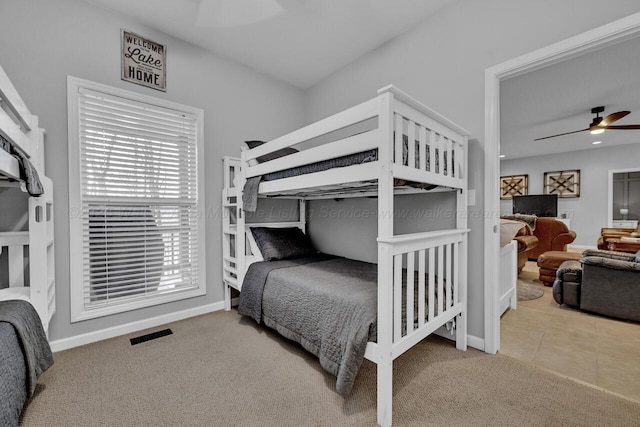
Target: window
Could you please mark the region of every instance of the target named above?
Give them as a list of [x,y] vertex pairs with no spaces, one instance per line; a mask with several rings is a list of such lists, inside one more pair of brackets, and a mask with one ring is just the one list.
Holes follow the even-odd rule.
[[71,306],[73,322],[204,294],[204,231],[200,193],[202,189],[202,110],[74,78],[68,77],[69,141]]

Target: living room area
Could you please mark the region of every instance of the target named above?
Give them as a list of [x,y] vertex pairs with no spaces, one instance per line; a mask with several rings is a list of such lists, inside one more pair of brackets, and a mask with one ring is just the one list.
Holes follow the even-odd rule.
[[[640,242],[626,241],[621,238],[628,235],[631,240],[636,239],[640,228],[603,228],[596,246],[572,245],[579,234],[568,228],[566,218],[540,217],[523,214],[503,215],[513,222],[516,217],[522,225],[514,239],[518,245],[517,308],[506,310],[501,319],[501,341],[500,354],[529,362],[538,367],[640,402],[640,368],[636,362],[640,350]],[[623,246],[615,247],[616,251],[610,251],[609,239],[624,242]],[[633,215],[640,212],[634,207]]]
[[[636,362],[640,349],[640,209],[640,125],[640,79],[629,71],[640,65],[640,41],[633,39],[502,81],[500,88],[500,216],[525,225],[517,230],[517,307],[504,310],[500,323],[500,354],[528,362],[538,367],[640,402],[640,365]],[[600,123],[604,118],[617,123],[603,133],[591,133],[593,123]],[[538,216],[530,217],[532,211],[522,208],[526,199],[541,208]],[[547,212],[546,196],[556,194],[552,212]]]

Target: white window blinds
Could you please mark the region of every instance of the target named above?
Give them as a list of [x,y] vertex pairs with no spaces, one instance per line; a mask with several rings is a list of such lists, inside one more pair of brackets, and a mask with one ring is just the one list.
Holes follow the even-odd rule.
[[78,320],[164,302],[204,293],[200,262],[201,246],[205,244],[200,240],[198,163],[201,114],[125,96],[81,86],[77,90],[78,172],[78,200],[80,211],[77,226],[81,234],[81,285],[76,296]]

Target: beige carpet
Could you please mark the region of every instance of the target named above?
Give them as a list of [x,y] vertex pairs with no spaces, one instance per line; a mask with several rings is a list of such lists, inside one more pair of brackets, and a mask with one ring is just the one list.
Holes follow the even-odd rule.
[[[233,311],[210,314],[170,324],[174,334],[131,347],[128,339],[141,333],[109,340],[55,354],[55,365],[41,377],[42,386],[23,414],[22,426],[373,426],[376,422],[375,402],[376,390],[375,365],[367,361],[363,364],[351,395],[345,400],[334,392],[334,378],[322,371],[316,359],[295,345],[240,317]],[[434,337],[424,341],[397,359],[394,365],[394,426],[640,426],[640,405],[554,375],[508,357],[488,355],[473,349],[460,353],[449,341]]]

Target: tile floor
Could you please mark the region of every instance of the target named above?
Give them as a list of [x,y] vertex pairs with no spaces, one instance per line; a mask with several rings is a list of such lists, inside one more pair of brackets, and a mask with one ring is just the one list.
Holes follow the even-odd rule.
[[537,280],[538,270],[535,262],[528,262],[520,276],[532,279],[544,289],[544,294],[541,298],[529,301],[518,301],[517,310],[507,310],[503,315],[501,321],[501,354],[525,361],[554,372],[601,388],[640,402],[640,323],[622,321],[583,312],[556,304],[550,287],[545,287]]

